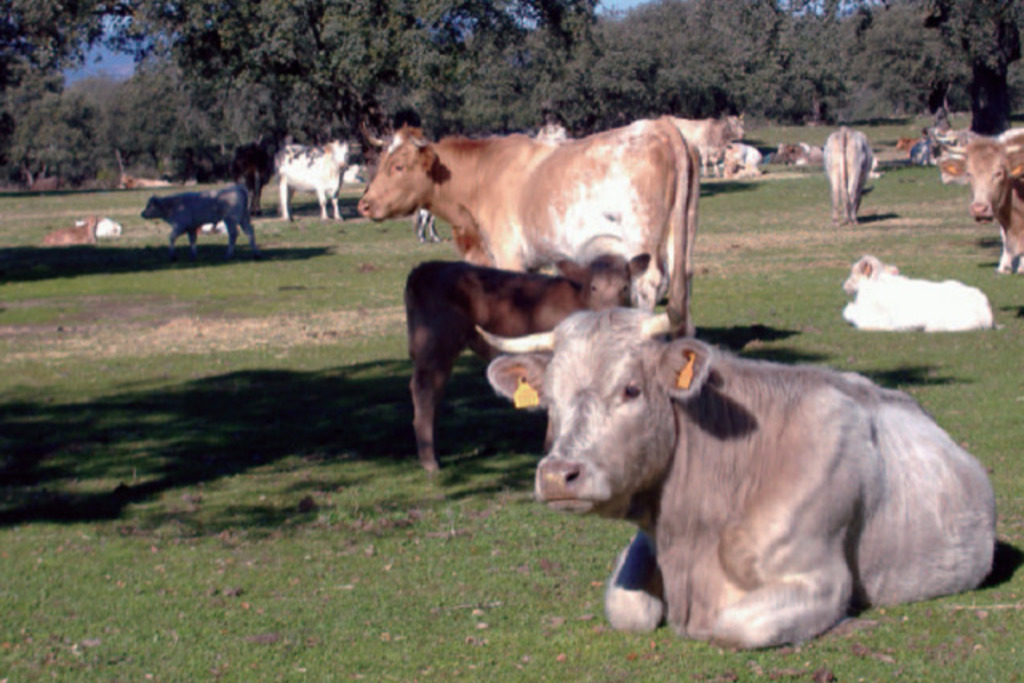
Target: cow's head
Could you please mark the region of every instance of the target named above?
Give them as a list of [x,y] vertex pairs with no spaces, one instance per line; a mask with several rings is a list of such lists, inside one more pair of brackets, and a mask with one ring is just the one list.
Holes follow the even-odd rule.
[[406,126],[398,131],[381,157],[377,170],[358,205],[359,214],[377,221],[410,214],[426,203],[435,181],[437,157],[432,145],[424,137],[421,129]]
[[148,201],[146,206],[141,214],[142,217],[148,219],[153,219],[162,218],[164,215],[163,207],[159,197],[153,196]]
[[885,275],[899,275],[898,267],[882,263],[878,258],[871,255],[865,255],[852,265],[850,275],[844,283],[843,288],[848,295],[855,295],[863,282],[877,280]]
[[324,151],[338,167],[347,165],[349,154],[349,147],[348,143],[335,140],[324,146]]
[[972,198],[969,210],[977,222],[991,222],[1009,197],[1011,183],[1024,177],[1024,135],[1018,135],[1005,140],[979,137],[974,138],[964,147],[955,147],[947,150],[939,164],[944,181],[967,182],[971,185]]
[[522,401],[548,410],[551,448],[538,466],[535,484],[536,499],[558,509],[618,518],[636,515],[636,504],[659,491],[672,458],[676,435],[670,400],[689,401],[699,394],[708,378],[714,354],[710,347],[690,337],[669,342],[659,340],[668,327],[667,316],[620,308],[602,312],[579,312],[566,319],[550,333],[514,340],[502,340],[486,334],[489,343],[503,350],[522,353],[499,357],[489,365],[487,376],[495,390],[518,404]]
[[649,254],[641,254],[628,260],[619,255],[605,254],[594,259],[585,266],[571,260],[562,260],[555,264],[562,275],[582,288],[584,306],[591,310],[604,310],[609,308],[630,306],[635,281],[646,272],[650,264],[651,258]]

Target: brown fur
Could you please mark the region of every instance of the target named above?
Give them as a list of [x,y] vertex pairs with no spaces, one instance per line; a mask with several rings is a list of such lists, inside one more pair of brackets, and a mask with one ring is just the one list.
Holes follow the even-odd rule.
[[71,227],[56,230],[46,235],[43,240],[43,244],[47,246],[63,246],[92,244],[96,243],[95,231],[98,220],[96,216],[89,216],[84,220]]
[[420,463],[430,472],[438,469],[433,436],[436,410],[442,399],[444,388],[456,358],[467,346],[487,361],[496,354],[475,331],[476,325],[502,336],[517,336],[550,330],[570,313],[587,308],[597,310],[628,303],[630,279],[647,268],[647,255],[628,263],[621,257],[606,256],[597,258],[586,268],[568,260],[559,263],[562,277],[517,273],[456,262],[433,261],[420,264],[409,274],[404,295],[407,318],[409,353],[414,366],[410,387],[415,411],[414,426]]

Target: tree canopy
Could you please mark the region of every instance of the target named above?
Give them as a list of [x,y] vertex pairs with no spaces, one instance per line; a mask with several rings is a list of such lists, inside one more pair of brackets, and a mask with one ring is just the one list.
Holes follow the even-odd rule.
[[[250,141],[316,143],[339,137],[355,141],[362,127],[380,133],[398,110],[415,110],[429,133],[501,133],[536,128],[545,112],[556,112],[577,136],[662,113],[696,118],[735,113],[781,122],[835,123],[866,118],[920,114],[942,107],[973,111],[975,131],[993,134],[1007,127],[1012,107],[1024,100],[1020,42],[1024,11],[1018,0],[652,0],[627,12],[601,13],[597,0],[243,0],[233,2],[132,0],[62,3],[7,0],[0,30],[0,161],[9,180],[56,173],[74,182],[103,175],[119,152],[127,164],[166,176],[210,178],[225,174],[233,148]],[[79,63],[86,48],[98,42],[135,55],[139,65],[131,80],[103,84],[97,79],[65,89],[59,69]]]

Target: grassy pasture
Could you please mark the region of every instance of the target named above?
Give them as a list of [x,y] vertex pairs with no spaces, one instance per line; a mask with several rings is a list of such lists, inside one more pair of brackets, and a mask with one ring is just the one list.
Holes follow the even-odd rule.
[[[680,639],[665,627],[645,636],[611,632],[602,615],[603,582],[632,531],[628,524],[558,514],[531,502],[531,488],[544,420],[512,410],[487,387],[480,362],[466,354],[457,365],[437,431],[442,473],[428,480],[415,460],[401,298],[405,275],[420,260],[454,258],[452,245],[418,245],[408,221],[321,223],[314,198],[299,194],[299,220],[289,225],[271,217],[256,220],[257,239],[268,259],[254,263],[243,241],[233,262],[223,262],[225,237],[200,237],[199,260],[167,263],[165,225],[138,217],[150,192],[0,194],[0,681],[61,680],[539,680],[630,681],[840,680],[1019,680],[1024,670],[1024,482],[1021,361],[1024,336],[1024,280],[993,273],[999,252],[998,229],[969,221],[965,188],[940,185],[936,169],[889,168],[864,199],[859,226],[836,230],[829,222],[828,190],[823,174],[775,167],[761,181],[703,183],[693,304],[700,337],[748,356],[855,370],[913,395],[991,471],[999,513],[998,573],[978,592],[873,611],[810,643],[762,652],[732,652]],[[849,265],[871,252],[913,277],[958,279],[987,292],[999,327],[994,331],[945,335],[865,333],[850,329],[840,317]],[[42,235],[91,212],[121,221],[125,236],[90,247],[43,249]],[[770,147],[783,140],[821,142],[828,130],[768,128],[748,131],[748,139]],[[920,129],[919,121],[862,127],[879,148]],[[263,207],[275,217],[275,192],[266,192]],[[356,193],[347,194],[343,209],[353,218]]]

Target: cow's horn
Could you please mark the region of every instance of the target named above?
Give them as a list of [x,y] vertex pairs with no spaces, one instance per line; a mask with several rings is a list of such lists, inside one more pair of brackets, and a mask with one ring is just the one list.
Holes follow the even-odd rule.
[[489,345],[504,353],[517,354],[536,352],[554,351],[554,332],[545,332],[519,337],[510,338],[494,335],[476,325],[477,331]]
[[1024,150],[1024,145],[1017,144],[1016,145],[1006,146],[1006,153],[1014,154]]
[[641,326],[641,333],[642,337],[647,338],[668,333],[671,329],[671,324],[667,313],[662,313],[658,315],[650,317],[643,322]]
[[373,135],[368,128],[365,121],[360,122],[360,129],[364,139],[374,147],[384,147],[385,143],[384,140]]

